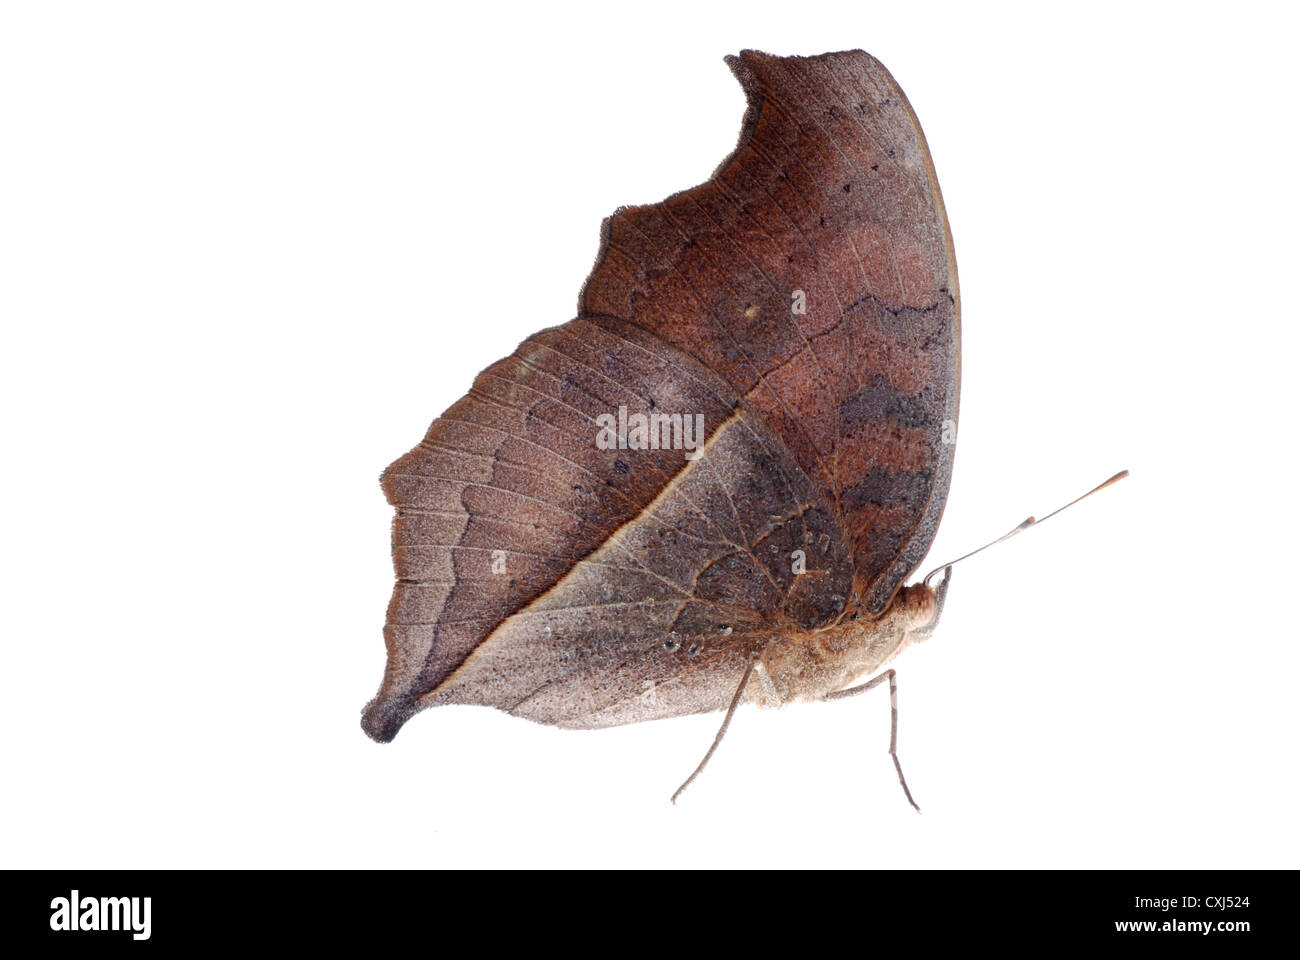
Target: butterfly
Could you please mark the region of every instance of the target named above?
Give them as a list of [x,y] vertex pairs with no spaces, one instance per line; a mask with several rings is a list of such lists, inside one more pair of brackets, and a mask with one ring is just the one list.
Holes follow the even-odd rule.
[[[604,222],[598,259],[581,293],[577,318],[533,335],[478,376],[468,393],[433,423],[423,441],[383,473],[382,488],[396,510],[392,551],[397,579],[384,630],[389,660],[379,692],[363,711],[363,729],[386,742],[418,711],[442,704],[481,704],[560,728],[596,728],[726,709],[713,753],[739,703],[773,706],[847,696],[895,679],[892,669],[865,680],[936,628],[950,579],[904,585],[929,549],[944,510],[955,450],[960,374],[960,307],[956,261],[936,175],[921,128],[901,89],[880,62],[860,50],[809,57],[780,57],[750,50],[726,59],[748,98],[738,145],[707,181],[656,204],[621,208]],[[897,707],[892,712],[890,751],[907,799],[912,800],[896,756]]]

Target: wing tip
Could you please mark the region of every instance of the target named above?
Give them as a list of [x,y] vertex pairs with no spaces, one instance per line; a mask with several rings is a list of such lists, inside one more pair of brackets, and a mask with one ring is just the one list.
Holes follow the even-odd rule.
[[414,698],[408,694],[391,697],[376,697],[367,704],[362,713],[361,727],[370,738],[380,743],[387,743],[392,741],[405,723],[418,711]]

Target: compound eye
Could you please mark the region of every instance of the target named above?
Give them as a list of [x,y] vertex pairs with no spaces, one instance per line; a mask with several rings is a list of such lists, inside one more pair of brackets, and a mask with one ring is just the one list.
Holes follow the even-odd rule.
[[907,588],[904,597],[905,612],[909,629],[914,630],[924,628],[934,621],[937,611],[937,601],[934,591],[923,584],[918,584]]

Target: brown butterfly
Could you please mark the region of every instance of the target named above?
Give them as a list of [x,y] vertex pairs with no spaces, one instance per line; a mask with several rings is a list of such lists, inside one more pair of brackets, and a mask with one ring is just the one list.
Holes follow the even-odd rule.
[[727,60],[749,99],[738,145],[707,182],[652,205],[622,208],[604,222],[598,260],[581,293],[577,318],[534,335],[478,376],[469,392],[433,423],[423,441],[384,472],[382,486],[396,513],[392,545],[397,581],[384,628],[389,660],[380,690],[364,711],[363,728],[374,739],[388,742],[414,713],[441,704],[480,704],[560,727],[591,728],[727,709],[714,749],[740,701],[766,706],[847,696],[894,679],[893,670],[859,683],[935,628],[949,582],[903,586],[931,545],[944,508],[953,462],[960,374],[958,279],[952,244],[931,157],[913,111],[888,70],[862,50],[788,59],[747,50]]

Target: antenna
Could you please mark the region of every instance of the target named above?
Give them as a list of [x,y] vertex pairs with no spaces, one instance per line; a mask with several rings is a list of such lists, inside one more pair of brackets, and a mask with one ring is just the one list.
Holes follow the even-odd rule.
[[1058,508],[1040,519],[1031,516],[1002,536],[950,562],[941,564],[925,576],[923,584],[928,587],[931,579],[937,574],[957,563],[1007,540],[1026,529],[1044,521],[1129,475],[1129,470],[1122,470],[1107,480],[1066,504]]

